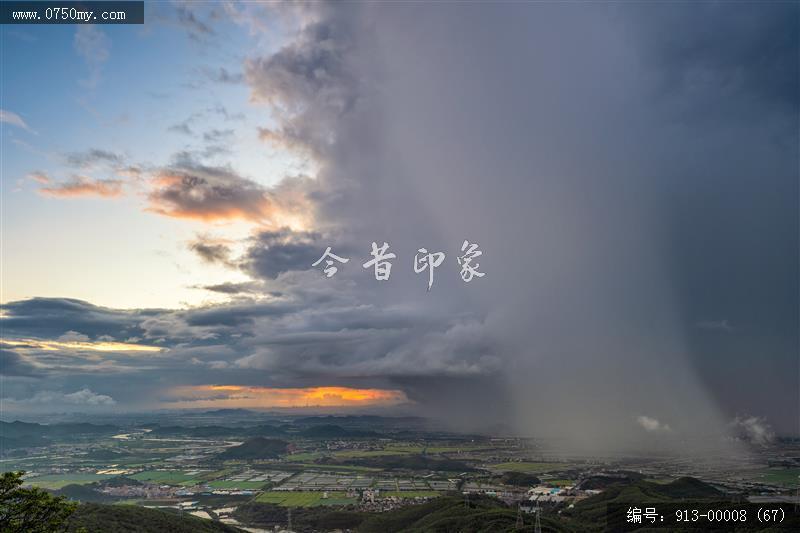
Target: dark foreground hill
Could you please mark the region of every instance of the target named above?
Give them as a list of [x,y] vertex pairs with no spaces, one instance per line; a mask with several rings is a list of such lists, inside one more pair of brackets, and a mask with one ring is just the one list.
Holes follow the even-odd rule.
[[[335,509],[323,507],[293,508],[292,513],[293,530],[300,532],[326,531],[337,529],[353,530],[359,533],[415,532],[452,532],[493,533],[534,531],[534,520],[532,515],[523,516],[524,526],[517,528],[517,509],[509,507],[497,499],[481,496],[472,496],[466,508],[463,496],[441,496],[426,503],[380,513],[369,513],[346,509]],[[251,502],[239,507],[234,514],[238,520],[251,526],[266,528],[286,526],[288,518],[287,508],[263,503]],[[557,521],[543,516],[542,523],[544,531],[556,531]]]
[[[303,533],[336,529],[351,530],[358,533],[493,533],[534,532],[535,514],[521,513],[522,526],[517,526],[517,509],[487,496],[471,495],[466,502],[461,494],[436,498],[425,503],[380,513],[359,512],[352,508],[300,507],[292,509],[292,522],[294,530]],[[653,505],[661,509],[684,506],[686,502],[702,503],[719,508],[731,502],[727,496],[713,487],[694,478],[682,478],[667,485],[637,480],[627,480],[611,487],[607,491],[577,503],[573,508],[543,504],[541,520],[542,531],[567,533],[604,532],[612,533],[625,530],[625,513],[608,517],[608,505],[623,504],[639,506]],[[289,515],[285,507],[252,501],[239,507],[234,514],[241,523],[248,526],[266,528],[285,527]],[[770,531],[771,524],[751,523],[744,531]],[[712,530],[707,527],[703,529],[679,529],[685,531]],[[654,531],[642,525],[643,530]],[[800,516],[791,519],[798,521]],[[790,530],[800,531],[799,527]]]
[[[630,480],[610,486],[601,493],[576,503],[574,507],[561,510],[560,526],[566,531],[605,532],[624,531],[627,521],[625,510],[630,506],[642,508],[649,506],[656,508],[659,514],[672,518],[677,510],[688,508],[723,509],[727,508],[746,509],[749,516],[756,517],[758,505],[739,501],[732,501],[731,497],[712,486],[697,479],[689,477],[685,477],[666,484],[662,484],[640,480]],[[686,528],[672,529],[672,531],[728,531],[732,529],[707,522],[698,527],[698,524],[688,524]],[[771,524],[748,520],[747,526],[737,526],[737,531],[774,531]],[[781,531],[800,531],[800,515],[787,516],[787,520],[781,524]],[[647,523],[641,527],[647,529]]]
[[96,533],[161,533],[165,532],[176,533],[242,533],[243,530],[225,524],[188,515],[129,505],[81,504],[70,519],[67,532],[74,533],[85,531]]

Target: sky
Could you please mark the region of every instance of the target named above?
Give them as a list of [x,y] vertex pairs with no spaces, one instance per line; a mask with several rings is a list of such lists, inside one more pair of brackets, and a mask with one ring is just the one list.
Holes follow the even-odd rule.
[[[3,26],[2,39],[2,408],[5,416],[54,411],[139,411],[180,408],[321,408],[345,411],[425,414],[460,428],[510,427],[520,432],[614,447],[704,435],[744,435],[756,440],[798,432],[800,398],[798,356],[798,8],[796,3],[525,3],[483,4],[152,2],[141,26]],[[389,279],[379,281],[368,262],[373,242],[395,254]],[[464,240],[477,245],[480,276],[463,278]],[[314,263],[327,249],[348,261],[330,278]],[[416,256],[444,252],[428,291],[430,269],[417,272]]]

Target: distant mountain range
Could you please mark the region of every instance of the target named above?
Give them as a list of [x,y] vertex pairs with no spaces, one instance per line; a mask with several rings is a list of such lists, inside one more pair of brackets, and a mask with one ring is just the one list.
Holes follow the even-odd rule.
[[4,449],[11,449],[24,447],[43,446],[55,441],[79,438],[86,436],[108,435],[119,432],[119,427],[112,425],[99,425],[87,423],[40,424],[17,421],[11,422],[0,422],[0,445]]

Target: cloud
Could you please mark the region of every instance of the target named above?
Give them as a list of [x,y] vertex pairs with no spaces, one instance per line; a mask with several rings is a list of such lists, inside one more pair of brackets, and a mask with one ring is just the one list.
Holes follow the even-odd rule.
[[214,82],[218,83],[235,85],[233,84],[240,84],[244,81],[244,76],[241,72],[237,73],[231,72],[224,67],[219,67],[217,68],[203,68],[201,71],[205,77]]
[[[738,99],[756,101],[763,112],[795,110],[800,82],[787,65],[796,59],[797,36],[799,31],[796,6],[778,3],[767,6],[746,4],[732,10],[712,2],[689,6],[683,5],[655,6],[652,10],[639,5],[627,13],[638,23],[633,28],[646,46],[642,49],[645,59],[659,66],[658,77],[664,96],[673,102],[684,101],[679,105],[711,103],[710,98],[717,100],[705,110],[698,104],[688,109],[700,119],[706,119],[710,114],[725,110]],[[702,21],[714,20],[714,31],[704,31]],[[645,37],[638,33],[657,26],[663,31],[651,32]],[[739,115],[749,115],[753,108],[739,110]],[[737,35],[735,42],[729,39],[729,35]]]
[[207,24],[199,19],[195,14],[197,6],[189,4],[190,5],[177,5],[176,10],[177,20],[180,25],[185,28],[190,38],[197,41],[201,41],[215,34],[214,30]]
[[264,196],[263,188],[254,182],[236,175],[232,170],[218,167],[211,167],[198,164],[185,164],[161,170],[152,180],[153,188],[148,196],[150,203],[149,210],[169,217],[195,219],[207,221],[240,219],[261,221],[269,208],[268,200]]
[[245,115],[242,113],[230,113],[224,105],[220,104],[217,104],[212,107],[207,109],[207,112],[216,114],[222,116],[225,121],[240,121],[245,119]]
[[52,182],[51,178],[46,172],[40,171],[33,171],[27,175],[28,179],[36,182],[42,184],[48,184]]
[[232,265],[231,257],[232,251],[229,241],[216,239],[205,235],[198,235],[195,239],[189,243],[189,249],[194,252],[206,263],[219,263],[225,265]]
[[217,293],[231,295],[246,294],[256,294],[264,292],[261,284],[257,282],[226,282],[218,284],[198,286],[194,287]]
[[71,393],[65,393],[53,391],[39,391],[28,399],[18,400],[11,398],[4,398],[3,402],[9,402],[13,404],[28,404],[45,405],[56,408],[63,405],[72,406],[92,407],[105,406],[113,406],[117,402],[110,396],[96,393],[87,388],[83,388]]
[[338,20],[321,19],[302,28],[296,38],[273,55],[248,59],[245,64],[245,78],[251,89],[251,100],[270,104],[279,122],[278,128],[273,130],[262,128],[259,135],[263,139],[280,140],[288,146],[300,147],[317,156],[327,153],[331,146],[336,118],[352,109],[358,96],[358,85],[355,76],[349,67],[346,58],[353,45],[349,28]]
[[37,377],[41,375],[36,366],[30,363],[26,357],[16,351],[4,348],[0,348],[0,374],[6,376],[29,377]]
[[[255,279],[261,290],[225,304],[180,310],[112,310],[60,299],[8,304],[4,326],[29,333],[19,338],[55,338],[72,329],[93,337],[137,338],[169,349],[158,356],[118,358],[93,382],[87,362],[68,353],[35,353],[35,363],[58,366],[70,388],[126,383],[115,399],[135,404],[163,396],[163,387],[208,384],[294,388],[329,386],[402,390],[425,411],[488,421],[515,415],[521,432],[567,437],[565,445],[626,446],[646,431],[667,432],[666,419],[688,431],[723,429],[740,406],[768,413],[776,426],[796,433],[797,349],[797,6],[704,6],[697,10],[663,3],[654,11],[630,6],[610,14],[601,6],[507,4],[500,8],[431,5],[422,21],[417,10],[402,5],[312,3],[296,6],[301,26],[274,54],[254,46],[242,70],[252,101],[269,109],[272,121],[260,128],[262,138],[310,155],[313,174],[268,188],[224,165],[203,165],[186,153],[149,175],[149,207],[161,215],[213,222],[244,219],[257,227],[240,258],[210,248],[199,252],[231,262]],[[431,294],[421,294],[409,262],[418,246],[448,250],[448,265],[465,237],[480,243],[492,274],[466,287],[454,271],[442,271]],[[344,269],[330,281],[305,268],[329,245],[367,248],[371,241],[389,241],[399,257],[390,284],[375,284],[360,268]],[[747,324],[748,337],[697,334],[696,316],[726,316],[719,325]],[[238,284],[217,284],[217,291],[240,295]],[[627,414],[630,404],[659,418]],[[768,392],[750,386],[753,380],[771,383]],[[572,394],[563,395],[564,378],[572,380]],[[559,398],[559,416],[553,415],[551,398]],[[741,423],[757,436],[763,426]],[[217,119],[234,118],[220,106]],[[750,365],[756,352],[765,364]]]
[[80,405],[113,405],[117,403],[111,396],[98,394],[93,392],[87,388],[85,388],[75,392],[63,395],[63,399],[66,403]]
[[729,324],[728,320],[709,320],[707,321],[700,321],[696,323],[696,327],[704,330],[719,331],[732,332],[734,328]]
[[100,80],[102,73],[102,68],[110,56],[111,41],[107,35],[95,25],[78,25],[74,39],[74,47],[76,51],[84,60],[89,70],[89,77],[81,81],[82,85],[90,89],[95,89]]
[[61,198],[68,198],[92,196],[104,198],[114,198],[123,195],[123,181],[116,179],[95,179],[85,176],[79,175],[75,175],[68,181],[54,184],[38,189],[38,192],[42,195]]
[[775,435],[771,427],[765,418],[753,416],[738,416],[732,421],[731,426],[736,436],[748,442],[761,446],[766,446],[775,440]]
[[311,232],[295,232],[284,229],[276,231],[265,231],[252,238],[246,254],[239,261],[240,266],[246,271],[259,278],[276,279],[280,274],[295,270],[307,270],[324,253],[325,247],[320,234]]
[[188,119],[178,123],[169,126],[168,131],[179,133],[190,136],[193,135],[193,132],[189,125],[191,119]]
[[[414,383],[400,384],[401,380],[435,376],[455,380],[496,375],[501,363],[481,321],[443,316],[402,305],[378,307],[361,303],[350,290],[343,292],[313,273],[292,272],[282,274],[281,293],[258,292],[258,299],[180,310],[146,310],[120,311],[96,307],[83,302],[57,299],[11,302],[5,308],[3,326],[8,338],[17,338],[5,347],[23,354],[31,364],[69,384],[113,387],[123,395],[125,405],[139,405],[152,399],[133,392],[143,386],[161,388],[167,382],[175,386],[208,383],[279,387],[333,386],[406,389]],[[101,340],[107,336],[130,339],[127,344]]]
[[652,417],[641,415],[643,416],[636,416],[636,423],[648,432],[670,432],[671,430],[670,426],[661,422],[657,419]]
[[174,164],[158,171],[150,181],[151,188],[148,194],[149,211],[169,217],[191,219],[209,222],[231,220],[245,220],[267,227],[279,227],[301,228],[308,224],[313,217],[313,209],[308,196],[311,183],[305,178],[287,178],[273,188],[266,188],[249,179],[240,176],[230,168],[204,165],[193,160],[188,153],[178,155]]
[[70,166],[77,168],[86,169],[93,168],[99,165],[107,165],[113,168],[117,168],[123,165],[125,158],[121,155],[107,150],[97,149],[90,149],[82,152],[73,152],[66,155],[66,163]]
[[22,351],[35,350],[46,352],[68,352],[77,353],[104,352],[128,353],[141,352],[159,352],[163,349],[159,347],[137,344],[117,342],[109,335],[102,335],[92,342],[88,336],[75,332],[70,331],[54,340],[24,339],[15,339],[7,338],[3,341],[6,346],[10,346]]
[[86,342],[90,340],[90,336],[74,331],[68,331],[57,338],[58,341],[63,342]]
[[13,112],[6,110],[0,109],[0,123],[5,123],[10,124],[28,131],[34,133],[32,129],[28,125],[19,115]]
[[95,338],[105,334],[116,336],[143,336],[143,331],[138,325],[143,319],[158,312],[150,310],[126,311],[100,307],[81,300],[61,298],[38,298],[3,303],[3,313],[0,317],[4,332],[4,338],[56,338],[70,331],[78,331]]
[[228,138],[234,135],[234,130],[230,129],[221,130],[219,129],[213,129],[208,131],[203,134],[203,140],[207,142],[219,142]]

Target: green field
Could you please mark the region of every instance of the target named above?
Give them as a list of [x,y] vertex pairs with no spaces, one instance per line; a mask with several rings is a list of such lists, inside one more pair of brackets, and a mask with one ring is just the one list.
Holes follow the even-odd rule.
[[391,451],[397,453],[418,454],[423,452],[427,448],[423,446],[413,445],[392,444],[387,446],[383,449],[386,451]]
[[322,457],[323,454],[316,452],[301,452],[284,456],[284,460],[292,462],[303,462],[312,461]]
[[800,486],[800,468],[771,468],[763,471],[762,476],[757,480],[765,483],[788,486],[789,487],[796,487]]
[[229,481],[219,480],[217,481],[211,481],[207,483],[208,487],[219,489],[231,489],[254,490],[261,489],[266,483],[262,481]]
[[348,465],[335,465],[321,464],[308,463],[296,465],[310,470],[337,471],[373,472],[383,470],[378,468]]
[[436,497],[441,495],[441,492],[431,491],[392,491],[388,492],[380,492],[379,497],[386,497],[409,498],[424,497]]
[[357,498],[347,498],[345,492],[329,492],[327,499],[323,497],[323,492],[309,492],[269,491],[258,495],[255,499],[255,502],[270,503],[286,507],[309,507],[323,505],[343,505],[356,503]]
[[222,469],[202,472],[197,475],[197,479],[200,481],[207,481],[219,479],[229,476],[241,470],[232,468],[224,468]]
[[472,444],[466,443],[462,445],[423,446],[417,445],[403,445],[393,444],[387,445],[384,449],[391,452],[400,453],[418,454],[423,452],[432,454],[462,452],[470,452],[488,450],[498,448],[495,446],[489,446],[485,444]]
[[489,467],[495,470],[517,472],[539,473],[569,469],[571,465],[564,463],[521,462],[508,462],[492,465]]
[[426,453],[453,453],[460,452],[464,453],[482,451],[496,449],[496,447],[481,445],[465,445],[463,446],[432,446],[426,448]]
[[560,487],[564,487],[574,485],[576,482],[568,479],[542,479],[542,483],[552,486]]
[[338,458],[354,458],[373,457],[408,454],[409,452],[405,451],[385,449],[387,450],[345,450],[333,452],[333,455]]
[[26,479],[24,484],[49,489],[59,489],[70,484],[88,484],[115,476],[104,474],[80,473],[70,473],[68,474],[54,474],[39,476],[34,478]]
[[193,484],[197,478],[196,476],[187,475],[184,471],[170,471],[150,470],[131,475],[130,477],[139,481],[157,483],[157,484],[182,485]]

